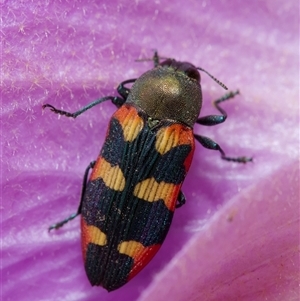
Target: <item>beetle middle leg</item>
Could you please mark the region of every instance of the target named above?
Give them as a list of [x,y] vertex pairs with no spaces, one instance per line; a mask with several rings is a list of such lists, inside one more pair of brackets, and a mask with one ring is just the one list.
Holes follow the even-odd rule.
[[64,225],[65,224],[77,217],[77,216],[81,214],[82,204],[86,189],[87,182],[88,180],[88,176],[91,168],[92,169],[95,165],[96,161],[92,161],[88,166],[85,171],[83,179],[82,188],[81,198],[80,203],[78,209],[76,213],[74,213],[65,219],[61,221],[50,226],[48,229],[50,231],[53,229],[58,229]]
[[245,163],[253,160],[251,159],[253,158],[243,156],[239,157],[228,157],[222,149],[218,143],[207,137],[194,134],[195,139],[204,147],[208,149],[217,150],[221,153],[221,157],[223,160],[235,162],[240,163]]

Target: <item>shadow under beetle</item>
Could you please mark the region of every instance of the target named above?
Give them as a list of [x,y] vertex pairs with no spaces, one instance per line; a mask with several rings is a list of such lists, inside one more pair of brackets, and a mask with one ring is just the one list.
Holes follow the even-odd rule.
[[[85,269],[91,285],[100,285],[109,291],[115,290],[128,282],[152,259],[165,239],[171,223],[175,208],[185,204],[185,197],[180,189],[192,161],[195,139],[206,148],[219,151],[223,160],[245,163],[253,159],[246,157],[228,157],[217,143],[206,137],[192,133],[194,124],[212,126],[225,122],[227,113],[220,107],[220,103],[232,98],[240,92],[230,92],[213,103],[221,115],[212,115],[198,118],[202,104],[202,97],[199,70],[204,72],[226,89],[224,85],[206,71],[187,62],[180,62],[173,59],[167,59],[161,63],[156,51],[153,58],[155,67],[138,78],[124,81],[118,86],[117,90],[120,96],[109,96],[98,99],[74,113],[59,110],[49,104],[43,105],[57,114],[75,118],[92,107],[110,99],[118,109],[111,118],[104,144],[97,160],[90,163],[84,175],[80,205],[77,212],[64,220],[51,226],[49,230],[59,228],[81,213],[82,247]],[[133,84],[130,90],[126,84]]]

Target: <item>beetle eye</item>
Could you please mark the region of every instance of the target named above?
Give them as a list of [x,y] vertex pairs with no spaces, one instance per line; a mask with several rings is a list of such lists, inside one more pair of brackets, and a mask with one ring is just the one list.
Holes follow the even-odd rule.
[[164,66],[170,67],[177,71],[183,72],[185,74],[190,78],[195,80],[199,82],[200,80],[200,74],[196,67],[193,65],[187,62],[179,62],[173,59],[168,59],[166,60],[159,65]]
[[197,69],[196,69],[193,67],[189,68],[185,71],[185,72],[187,76],[193,79],[194,79],[199,82],[200,80],[200,74]]
[[174,61],[173,59],[167,59],[161,63],[160,62],[160,66],[166,66],[170,67]]

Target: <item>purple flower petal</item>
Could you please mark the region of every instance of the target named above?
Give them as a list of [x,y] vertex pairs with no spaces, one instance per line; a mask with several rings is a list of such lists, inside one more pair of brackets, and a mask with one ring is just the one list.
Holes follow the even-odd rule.
[[245,189],[241,194],[232,199],[209,220],[176,256],[164,270],[157,275],[151,285],[143,294],[139,301],[160,300],[254,300],[297,300],[299,290],[296,283],[299,278],[299,258],[297,250],[299,243],[299,236],[295,235],[299,230],[299,211],[294,209],[299,208],[299,169],[295,164],[291,164],[276,171],[258,184]]
[[[162,300],[165,295],[171,300],[297,300],[299,276],[299,183],[299,95],[298,52],[299,42],[298,13],[294,1],[189,1],[134,2],[113,0],[105,4],[99,1],[40,2],[36,1],[3,1],[2,6],[1,114],[2,138],[1,182],[2,196],[2,300],[138,300]],[[47,227],[76,211],[80,195],[82,175],[89,162],[95,159],[104,140],[108,121],[115,108],[109,103],[97,106],[74,120],[54,115],[49,110],[41,111],[42,104],[50,103],[59,108],[74,111],[93,100],[106,95],[116,95],[115,87],[123,80],[137,77],[153,66],[149,62],[136,64],[135,59],[151,57],[153,48],[158,49],[161,55],[191,62],[209,71],[231,89],[240,89],[242,94],[224,105],[228,113],[226,124],[211,128],[195,126],[195,132],[210,137],[219,142],[228,155],[254,155],[254,163],[245,165],[225,162],[219,159],[219,154],[197,146],[192,167],[183,187],[188,203],[176,212],[170,232],[159,253],[142,272],[122,288],[109,294],[104,289],[90,286],[83,268],[80,241],[79,218],[57,231],[48,233]],[[203,105],[202,116],[216,112],[209,103],[225,91],[202,72]]]

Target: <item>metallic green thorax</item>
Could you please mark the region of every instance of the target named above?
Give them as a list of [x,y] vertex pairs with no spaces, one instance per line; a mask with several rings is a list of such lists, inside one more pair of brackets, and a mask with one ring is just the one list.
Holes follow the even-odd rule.
[[160,66],[145,73],[139,78],[136,80],[126,101],[128,103],[134,103],[148,114],[153,119],[163,120],[167,119],[176,120],[193,128],[194,125],[199,115],[202,103],[202,97],[201,88],[199,82],[189,77],[182,72],[174,70],[175,69],[165,66]]

